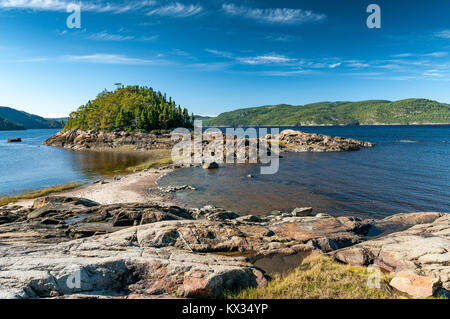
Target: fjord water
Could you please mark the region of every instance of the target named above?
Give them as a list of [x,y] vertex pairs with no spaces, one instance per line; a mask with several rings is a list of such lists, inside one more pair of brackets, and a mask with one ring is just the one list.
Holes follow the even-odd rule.
[[[110,174],[118,170],[141,163],[147,159],[145,154],[133,153],[99,152],[76,152],[54,147],[46,146],[42,144],[46,139],[55,134],[58,130],[45,129],[43,130],[11,131],[0,131],[0,196],[17,194],[29,190],[33,190],[55,185],[65,184],[73,181],[82,182]],[[7,139],[22,137],[22,143],[6,143]]]
[[[289,211],[295,207],[310,206],[314,207],[316,212],[322,212],[334,215],[354,215],[377,218],[404,212],[432,211],[450,212],[450,125],[431,125],[429,126],[349,126],[327,127],[300,127],[294,128],[310,133],[316,133],[360,139],[377,143],[375,147],[352,152],[334,153],[284,153],[281,159],[279,172],[274,175],[260,175],[259,165],[224,166],[217,170],[206,171],[200,168],[184,168],[167,175],[159,181],[162,186],[188,184],[195,187],[198,191],[181,191],[176,194],[177,198],[194,206],[210,204],[236,211],[242,214],[265,214],[273,210]],[[249,173],[254,178],[246,178]]]

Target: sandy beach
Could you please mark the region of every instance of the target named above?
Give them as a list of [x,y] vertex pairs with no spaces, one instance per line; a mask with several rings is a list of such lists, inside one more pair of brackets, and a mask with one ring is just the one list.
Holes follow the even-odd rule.
[[[174,204],[168,197],[161,194],[157,188],[157,180],[163,176],[173,171],[170,167],[163,169],[149,169],[142,171],[125,175],[121,175],[97,181],[91,184],[85,185],[78,188],[50,195],[51,196],[56,196],[77,197],[91,200],[103,205],[123,203],[144,203],[151,202],[157,204]],[[13,204],[25,207],[31,207],[36,199],[27,199],[19,201]]]

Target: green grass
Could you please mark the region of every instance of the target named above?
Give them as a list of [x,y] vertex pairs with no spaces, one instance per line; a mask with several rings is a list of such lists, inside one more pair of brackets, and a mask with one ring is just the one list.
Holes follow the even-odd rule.
[[27,199],[32,199],[48,195],[49,194],[61,192],[67,190],[74,189],[84,184],[72,182],[67,184],[48,187],[43,189],[35,190],[23,193],[23,194],[11,196],[6,196],[0,197],[0,206],[6,205],[10,203],[14,203],[20,200]]
[[165,158],[151,160],[146,162],[135,166],[129,167],[125,170],[128,172],[136,172],[141,171],[147,169],[160,167],[166,165],[172,164],[173,163],[172,158],[169,157]]
[[332,258],[322,255],[316,255],[306,258],[300,266],[290,272],[283,274],[275,274],[266,287],[249,288],[240,291],[230,292],[225,292],[224,297],[228,299],[380,299],[405,298],[395,292],[388,284],[392,277],[390,274],[381,273],[380,289],[376,288],[368,288],[367,281],[372,274],[365,267],[348,265],[337,263]]

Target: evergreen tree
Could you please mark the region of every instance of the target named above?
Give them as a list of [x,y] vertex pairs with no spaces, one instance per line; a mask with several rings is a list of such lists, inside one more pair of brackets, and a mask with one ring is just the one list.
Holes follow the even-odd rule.
[[72,129],[111,131],[117,129],[131,131],[146,131],[166,129],[170,129],[178,127],[184,127],[191,128],[193,123],[189,117],[187,109],[182,109],[181,106],[176,107],[176,104],[172,97],[167,98],[166,94],[162,94],[160,91],[156,92],[151,88],[146,87],[132,86],[125,87],[119,86],[116,90],[111,92],[106,90],[99,93],[96,99],[88,102],[76,111],[71,113],[64,127],[65,130]]

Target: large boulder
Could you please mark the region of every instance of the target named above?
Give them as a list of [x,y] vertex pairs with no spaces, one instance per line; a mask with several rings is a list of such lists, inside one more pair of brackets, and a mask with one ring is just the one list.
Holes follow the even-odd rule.
[[396,289],[409,295],[413,297],[420,298],[425,298],[433,296],[437,289],[440,288],[440,283],[439,279],[429,277],[421,276],[414,274],[406,272],[398,272],[395,277],[391,280],[390,285]]

